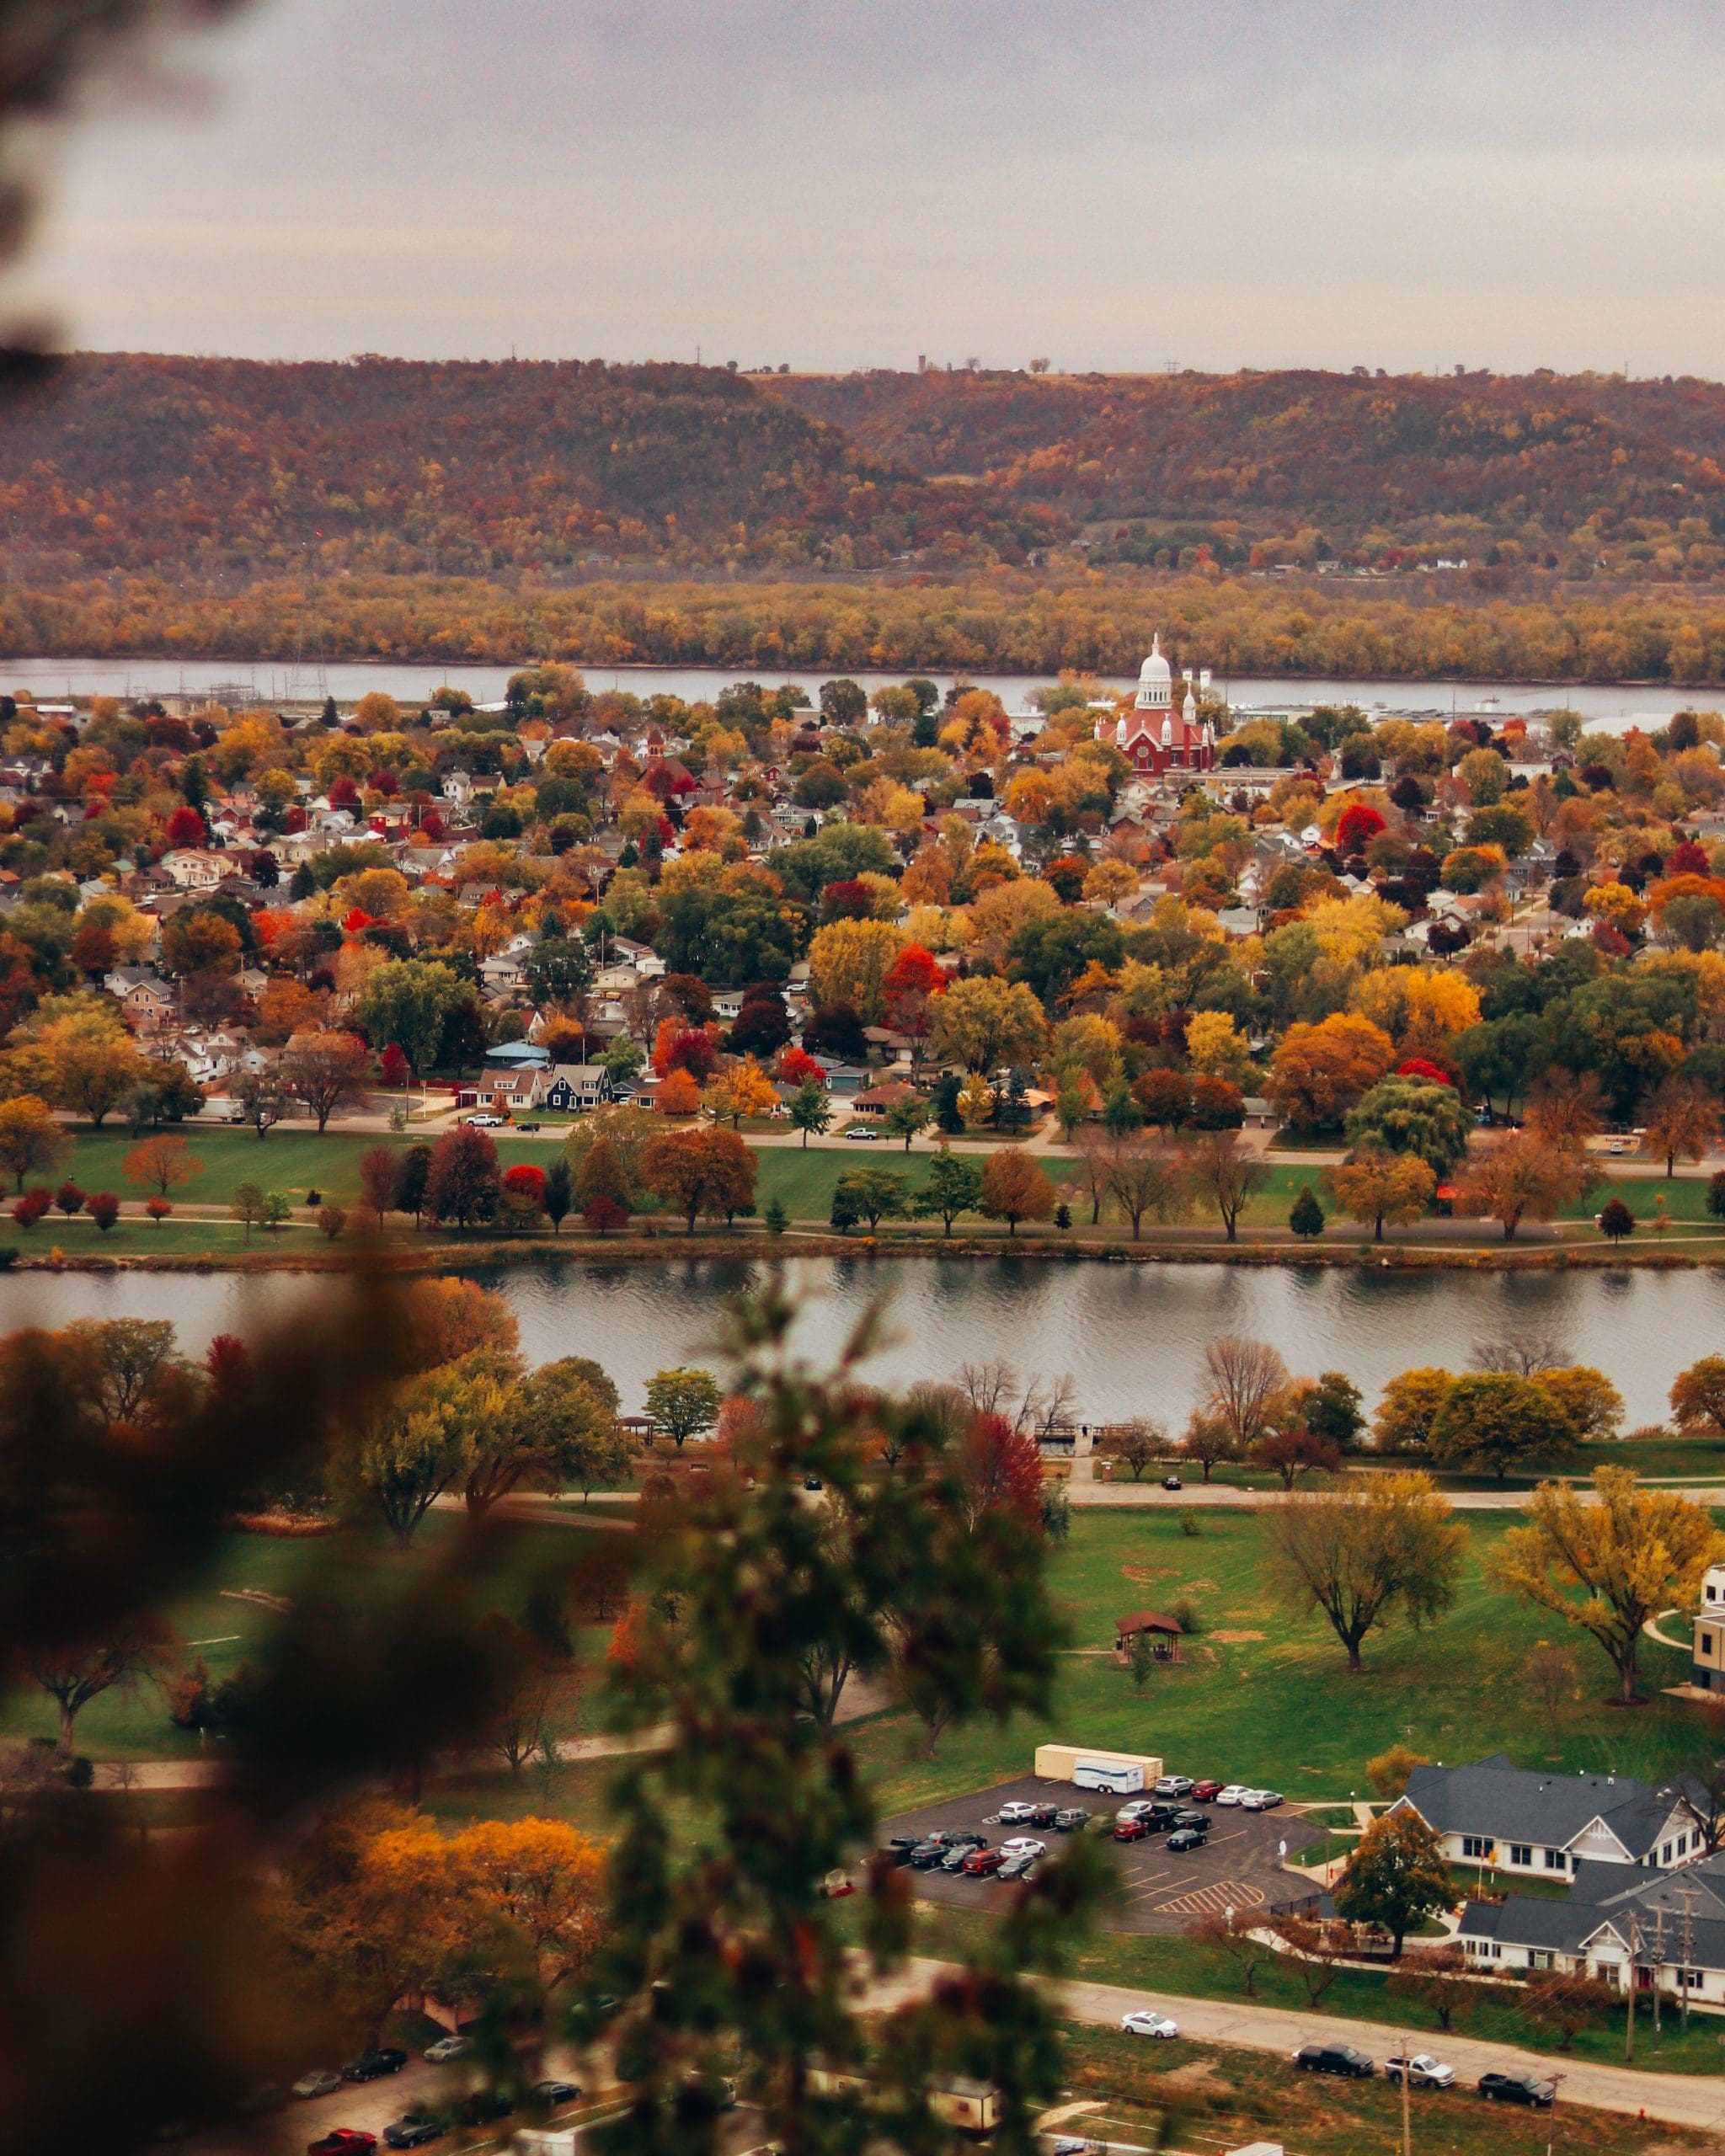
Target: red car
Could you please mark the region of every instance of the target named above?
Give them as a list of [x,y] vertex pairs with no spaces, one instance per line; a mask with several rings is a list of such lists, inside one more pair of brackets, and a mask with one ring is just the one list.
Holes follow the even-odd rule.
[[1119,1820],[1114,1829],[1114,1838],[1124,1842],[1131,1842],[1147,1837],[1151,1830],[1148,1822],[1145,1818],[1134,1817]]
[[1189,1795],[1189,1801],[1195,1803],[1213,1801],[1225,1785],[1218,1780],[1205,1779],[1194,1783]]
[[308,2156],[371,2156],[378,2146],[377,2136],[360,2129],[337,2128],[308,2144]]
[[1003,1851],[996,1849],[985,1848],[973,1851],[964,1862],[962,1868],[964,1875],[971,1876],[985,1876],[998,1871],[1005,1860]]

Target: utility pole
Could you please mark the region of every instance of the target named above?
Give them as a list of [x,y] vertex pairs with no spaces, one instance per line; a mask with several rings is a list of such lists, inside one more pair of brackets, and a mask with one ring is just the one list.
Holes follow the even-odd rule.
[[1626,2063],[1633,2064],[1637,1983],[1639,1946],[1639,1922],[1637,1913],[1632,1910],[1629,1919],[1628,1999],[1626,2027]]
[[1692,1916],[1695,1896],[1692,1886],[1685,1880],[1679,1889],[1679,1897],[1683,1910],[1682,1951],[1683,1964],[1680,1982],[1681,2026],[1685,2036],[1688,2033],[1690,2009],[1689,1972],[1692,1964]]
[[1653,2032],[1655,2048],[1659,2047],[1661,2041],[1660,2021],[1660,1979],[1664,1961],[1663,1943],[1663,1925],[1665,1911],[1663,1903],[1656,1910],[1655,1936],[1653,1972]]

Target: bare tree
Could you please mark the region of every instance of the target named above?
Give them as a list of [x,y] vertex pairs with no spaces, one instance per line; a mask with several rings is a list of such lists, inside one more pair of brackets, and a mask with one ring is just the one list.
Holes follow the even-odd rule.
[[1550,1757],[1556,1759],[1561,1753],[1561,1716],[1563,1708],[1578,1696],[1582,1676],[1577,1657],[1567,1647],[1542,1641],[1529,1652],[1522,1664],[1522,1676],[1529,1694],[1536,1702],[1546,1722],[1550,1740]]
[[1188,1936],[1232,1962],[1240,1975],[1242,1991],[1247,1997],[1254,1997],[1257,1971],[1276,1959],[1276,1950],[1267,1932],[1259,1936],[1260,1919],[1255,1913],[1239,1908],[1199,1918],[1188,1927]]
[[1146,1470],[1167,1454],[1168,1442],[1165,1432],[1149,1417],[1136,1417],[1115,1426],[1110,1434],[1109,1454],[1130,1470],[1135,1482],[1140,1481]]
[[1140,1239],[1142,1219],[1148,1214],[1163,1223],[1183,1217],[1190,1209],[1190,1198],[1178,1156],[1140,1135],[1117,1139],[1110,1150],[1107,1171],[1107,1193],[1131,1223],[1133,1241]]
[[1469,1971],[1464,1951],[1456,1946],[1408,1948],[1387,1983],[1391,1995],[1421,2004],[1433,2016],[1439,2028],[1446,2031],[1471,2014],[1479,1997],[1478,1980]]
[[1185,1155],[1185,1172],[1199,1203],[1216,1211],[1229,1243],[1236,1240],[1238,1220],[1253,1193],[1270,1183],[1270,1170],[1254,1155],[1241,1149],[1234,1132],[1218,1132],[1201,1137]]
[[1079,1133],[1073,1146],[1077,1165],[1077,1178],[1092,1202],[1092,1225],[1099,1222],[1101,1206],[1109,1194],[1109,1177],[1113,1141],[1101,1130],[1087,1127]]
[[1304,1988],[1309,2009],[1316,2009],[1341,1973],[1348,1943],[1344,1937],[1338,1938],[1337,1925],[1293,1918],[1279,1919],[1274,1928],[1285,1945]]
[[1055,1378],[1034,1380],[1021,1402],[1017,1417],[1018,1427],[1041,1445],[1069,1429],[1073,1416],[1076,1387],[1071,1372]]
[[1230,1426],[1217,1415],[1194,1412],[1181,1441],[1185,1455],[1200,1465],[1204,1481],[1208,1486],[1215,1465],[1238,1458],[1240,1448]]
[[1235,1449],[1243,1451],[1258,1440],[1272,1425],[1274,1401],[1290,1383],[1290,1373],[1279,1353],[1268,1343],[1226,1334],[1210,1342],[1205,1350],[1206,1387],[1202,1403],[1203,1412],[1225,1426]]
[[1000,1416],[1009,1421],[1016,1421],[1015,1405],[1018,1399],[1019,1384],[1016,1371],[1002,1358],[994,1358],[983,1363],[961,1365],[955,1381],[977,1417]]
[[1602,1091],[1598,1075],[1591,1071],[1577,1075],[1562,1070],[1551,1071],[1530,1094],[1525,1127],[1547,1145],[1580,1148],[1604,1127],[1605,1115]]
[[1549,1370],[1567,1367],[1571,1359],[1561,1342],[1546,1332],[1514,1333],[1482,1339],[1473,1343],[1469,1358],[1475,1370],[1530,1377]]

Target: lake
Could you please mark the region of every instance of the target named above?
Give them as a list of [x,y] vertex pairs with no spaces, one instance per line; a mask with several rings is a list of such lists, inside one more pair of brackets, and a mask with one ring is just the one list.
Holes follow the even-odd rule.
[[[813,1361],[831,1358],[875,1298],[884,1299],[889,1337],[868,1372],[886,1383],[952,1379],[964,1363],[1003,1358],[1026,1379],[1072,1376],[1077,1415],[1088,1422],[1147,1412],[1180,1423],[1197,1398],[1205,1343],[1220,1333],[1245,1334],[1274,1342],[1296,1372],[1344,1369],[1372,1403],[1386,1379],[1414,1364],[1465,1367],[1475,1342],[1513,1332],[1549,1337],[1566,1356],[1600,1366],[1625,1395],[1630,1426],[1663,1420],[1671,1379],[1725,1337],[1725,1272],[1718,1269],[1407,1273],[1360,1267],[1100,1264],[1039,1260],[872,1260],[862,1257],[782,1260],[777,1267],[799,1308],[795,1344]],[[686,1360],[719,1365],[709,1347],[727,1296],[767,1274],[769,1263],[668,1261],[648,1264],[586,1262],[475,1271],[515,1304],[526,1351],[535,1361],[577,1353],[601,1361],[633,1412],[654,1370]],[[0,1330],[120,1315],[172,1319],[187,1350],[198,1353],[211,1337],[301,1312],[312,1325],[330,1283],[291,1274],[0,1273]]]
[[[480,704],[502,698],[513,666],[377,662],[294,666],[291,660],[207,660],[0,657],[0,691],[25,688],[42,698],[78,692],[131,698],[148,694],[200,693],[239,686],[248,699],[267,702],[328,693],[347,702],[378,689],[410,704],[421,704],[442,684],[462,689]],[[1594,723],[1616,731],[1637,722],[1658,727],[1680,708],[1719,705],[1722,691],[1615,686],[1247,677],[1223,684],[1236,709],[1306,702],[1356,702],[1369,710],[1447,716],[1494,701],[1499,717],[1568,705]],[[593,690],[622,688],[642,696],[663,691],[691,701],[712,698],[728,682],[749,677],[769,687],[799,681],[814,695],[826,675],[821,671],[596,664],[580,669]],[[1049,677],[968,674],[964,679],[996,693],[1012,712],[1024,709],[1028,691]],[[870,690],[905,675],[863,672],[852,676]],[[1115,691],[1131,686],[1122,677],[1103,683]],[[944,691],[954,676],[930,675]]]

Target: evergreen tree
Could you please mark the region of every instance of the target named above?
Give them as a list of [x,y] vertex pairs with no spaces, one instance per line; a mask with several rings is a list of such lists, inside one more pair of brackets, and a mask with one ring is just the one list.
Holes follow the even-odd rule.
[[1304,1240],[1312,1240],[1322,1235],[1326,1225],[1326,1215],[1310,1184],[1302,1184],[1289,1215],[1289,1226],[1295,1235]]

